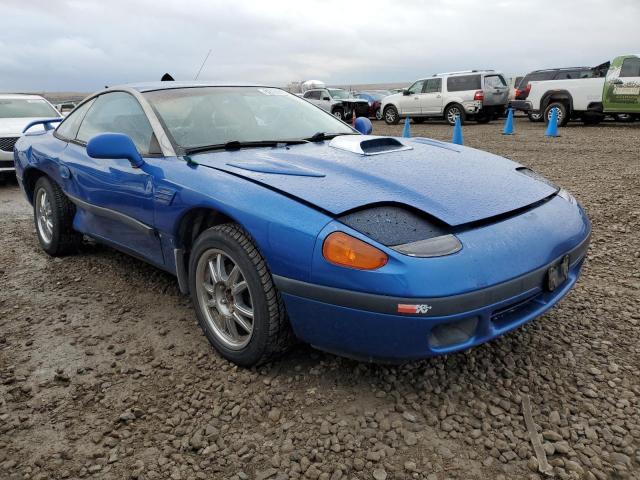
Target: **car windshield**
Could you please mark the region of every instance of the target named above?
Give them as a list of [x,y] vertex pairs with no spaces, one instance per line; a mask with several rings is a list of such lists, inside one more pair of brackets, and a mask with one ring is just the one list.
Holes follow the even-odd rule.
[[158,114],[177,146],[185,150],[189,150],[212,145],[221,145],[231,142],[262,142],[306,139],[320,132],[327,134],[351,134],[355,131],[339,120],[303,99],[277,88],[251,87],[197,87],[160,90],[147,92],[144,95]]
[[347,99],[351,98],[351,95],[349,91],[338,89],[329,89],[330,95],[331,93],[332,98],[337,99]]
[[10,98],[0,99],[0,118],[25,118],[48,117],[59,117],[59,113],[43,99],[23,99],[25,98],[15,99]]

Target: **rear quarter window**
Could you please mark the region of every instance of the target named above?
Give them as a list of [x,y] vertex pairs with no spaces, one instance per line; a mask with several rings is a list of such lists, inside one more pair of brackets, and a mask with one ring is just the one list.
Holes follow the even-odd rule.
[[481,79],[480,75],[467,75],[463,76],[455,76],[447,78],[447,91],[451,92],[460,91],[477,90],[481,89]]

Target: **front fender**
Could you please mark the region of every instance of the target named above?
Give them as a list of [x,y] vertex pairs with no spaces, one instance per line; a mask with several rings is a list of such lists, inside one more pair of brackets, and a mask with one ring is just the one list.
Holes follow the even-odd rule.
[[332,219],[323,213],[284,195],[242,178],[205,166],[192,164],[186,170],[181,167],[182,173],[175,183],[162,180],[156,188],[173,188],[176,192],[170,205],[157,206],[156,226],[164,240],[168,240],[166,248],[170,250],[181,247],[178,237],[178,229],[183,218],[194,209],[212,209],[229,217],[241,225],[251,235],[268,264],[272,273],[302,280],[308,280],[315,243],[319,232]]

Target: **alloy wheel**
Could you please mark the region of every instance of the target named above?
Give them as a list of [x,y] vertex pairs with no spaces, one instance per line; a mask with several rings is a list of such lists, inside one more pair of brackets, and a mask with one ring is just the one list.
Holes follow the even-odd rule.
[[451,124],[455,124],[456,118],[460,117],[461,113],[458,107],[452,107],[448,109],[447,115],[447,119]]
[[36,213],[38,230],[43,240],[46,244],[50,244],[53,237],[53,212],[51,203],[47,191],[42,187],[38,192],[36,198]]
[[238,350],[244,348],[252,338],[254,325],[254,313],[253,302],[244,273],[238,264],[229,254],[218,249],[210,249],[203,253],[198,261],[196,272],[196,286],[199,305],[211,330],[221,343],[231,350]]

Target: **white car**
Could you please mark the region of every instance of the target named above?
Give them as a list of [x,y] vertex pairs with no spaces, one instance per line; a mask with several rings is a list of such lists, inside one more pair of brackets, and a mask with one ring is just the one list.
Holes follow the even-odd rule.
[[[14,94],[0,94],[0,174],[14,171],[14,156],[13,151],[15,143],[22,134],[25,127],[32,121],[49,118],[56,118],[60,117],[60,113],[56,110],[54,106],[41,96],[34,95]],[[42,125],[33,128],[43,129]]]
[[503,114],[508,102],[509,89],[505,80],[501,73],[491,70],[474,70],[461,72],[442,73],[418,80],[410,87],[399,93],[385,97],[382,101],[381,107],[384,119],[387,124],[397,124],[401,118],[410,117],[415,123],[420,123],[427,118],[444,118],[450,125],[454,125],[457,117],[463,124],[466,118],[473,119],[480,123],[485,123]]

